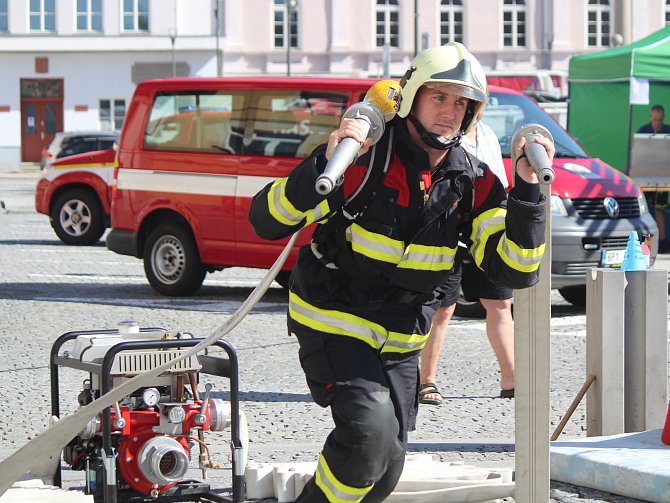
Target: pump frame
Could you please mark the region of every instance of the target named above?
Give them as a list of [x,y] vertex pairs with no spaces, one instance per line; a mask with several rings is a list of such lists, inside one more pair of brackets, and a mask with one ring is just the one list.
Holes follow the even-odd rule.
[[[213,344],[225,350],[228,359],[206,354],[197,356],[202,367],[198,374],[208,374],[228,378],[230,382],[231,427],[232,497],[228,497],[212,492],[208,483],[194,480],[187,480],[177,484],[174,494],[161,496],[157,498],[162,502],[195,501],[226,502],[239,503],[244,500],[244,475],[239,466],[241,459],[239,455],[243,450],[240,436],[239,373],[238,359],[234,347],[222,338]],[[203,338],[185,338],[158,340],[142,340],[121,342],[111,347],[104,356],[102,363],[84,362],[58,354],[62,346],[80,336],[97,334],[106,335],[118,334],[118,329],[103,329],[67,332],[58,337],[51,348],[50,357],[51,411],[52,416],[60,417],[59,367],[66,367],[88,372],[91,378],[94,373],[100,377],[102,396],[111,390],[111,369],[116,355],[124,351],[155,349],[171,349],[181,347],[192,347],[203,341]],[[102,455],[113,459],[111,429],[111,416],[109,407],[102,410]],[[104,482],[103,503],[134,502],[144,501],[144,497],[136,494],[128,495],[117,495],[116,485]],[[54,485],[62,487],[61,462],[59,462],[53,478]],[[139,330],[146,333],[166,330],[158,327],[144,327]],[[115,463],[108,463],[112,466],[114,481],[116,477]],[[146,501],[155,501],[148,495]]]

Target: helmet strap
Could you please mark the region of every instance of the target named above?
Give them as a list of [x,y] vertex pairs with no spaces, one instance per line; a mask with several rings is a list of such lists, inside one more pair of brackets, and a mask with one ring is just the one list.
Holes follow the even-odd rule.
[[419,134],[421,139],[428,147],[439,150],[446,150],[459,145],[462,138],[463,131],[459,131],[452,139],[446,139],[443,137],[436,134],[432,133],[425,129],[418,119],[411,113],[407,117],[412,123]]

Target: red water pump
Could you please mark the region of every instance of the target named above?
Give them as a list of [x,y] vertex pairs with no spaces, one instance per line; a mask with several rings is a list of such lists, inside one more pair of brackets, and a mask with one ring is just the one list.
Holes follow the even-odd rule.
[[[171,368],[92,418],[88,424],[64,449],[63,460],[75,470],[84,470],[86,474],[86,493],[94,495],[95,502],[114,503],[121,501],[149,501],[166,497],[171,501],[223,501],[219,498],[207,498],[211,492],[208,484],[198,482],[187,476],[192,458],[198,461],[198,465],[204,476],[206,468],[215,468],[205,436],[205,432],[217,432],[230,428],[233,466],[233,501],[241,501],[246,447],[240,441],[237,363],[234,349],[223,340],[216,345],[226,350],[227,358],[207,355],[185,357]],[[160,329],[140,329],[131,324],[130,329],[122,324],[118,330],[67,333],[59,338],[52,349],[52,414],[59,416],[58,367],[66,366],[90,371],[77,400],[80,406],[87,405],[125,381],[177,358],[200,340],[185,334],[173,335]],[[198,389],[199,376],[205,373],[228,377],[230,381],[230,401],[212,397],[213,384],[207,383],[202,398]],[[74,341],[73,350],[63,350],[61,346],[70,341]]]

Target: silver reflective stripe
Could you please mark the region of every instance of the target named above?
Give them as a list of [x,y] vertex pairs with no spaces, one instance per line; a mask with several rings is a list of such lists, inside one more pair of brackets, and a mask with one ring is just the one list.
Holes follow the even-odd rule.
[[329,207],[328,202],[329,201],[325,200],[318,204],[314,209],[307,211],[307,219],[306,224],[309,224],[315,221],[320,219],[329,212]]
[[[273,186],[271,190],[272,194],[272,207],[285,221],[281,223],[299,223],[304,218],[304,214],[293,207],[293,206],[284,195],[285,181],[286,179],[282,180],[278,180]],[[291,205],[287,208],[286,204]]]
[[[434,247],[419,245],[410,245],[398,266],[400,268],[404,268],[422,270],[448,270],[452,269],[455,258],[456,250],[446,247]],[[419,248],[426,249],[426,252],[415,251],[413,248]]]
[[395,264],[400,261],[404,252],[404,244],[398,240],[394,240],[382,235],[371,232],[359,225],[354,223],[346,229],[347,240],[351,242],[352,250],[356,252],[374,259]]
[[[504,228],[505,222],[505,215],[498,215],[493,217],[478,221],[477,232],[475,239],[477,241],[481,240],[482,236],[486,233],[492,234]],[[495,231],[491,232],[490,233],[490,229],[498,227]]]
[[410,351],[417,350],[421,349],[425,343],[428,336],[427,334],[420,342],[412,342],[414,343],[406,342],[401,342],[393,340],[387,340],[384,346],[383,351],[390,351],[386,348],[396,348],[402,350]]
[[293,225],[299,223],[306,218],[305,226],[321,218],[329,212],[329,206],[327,200],[324,200],[313,209],[303,212],[294,207],[285,194],[286,178],[275,182],[270,192],[272,197],[269,210],[270,212],[277,220],[286,225]]
[[528,251],[534,251],[533,256],[523,256],[510,248],[508,239],[503,239],[501,242],[501,247],[505,254],[512,260],[525,268],[534,268],[539,265],[543,257],[543,253],[538,249],[545,247],[542,245],[536,249],[524,249]]
[[471,251],[475,261],[476,265],[480,266],[482,262],[484,255],[485,246],[489,236],[497,232],[504,230],[505,226],[505,220],[506,210],[499,208],[494,208],[478,216],[474,221],[472,238],[473,244]]

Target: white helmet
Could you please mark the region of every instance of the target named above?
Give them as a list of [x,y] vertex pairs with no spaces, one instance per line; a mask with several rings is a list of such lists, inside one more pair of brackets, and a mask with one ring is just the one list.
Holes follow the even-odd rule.
[[487,87],[485,73],[476,58],[461,44],[456,41],[445,45],[424,50],[415,57],[400,82],[401,92],[401,99],[398,114],[401,118],[408,117],[412,118],[410,114],[415,96],[421,86],[438,87],[448,92],[468,98],[470,102],[468,109],[461,125],[461,131],[465,134],[473,128],[482,115],[487,99]]

